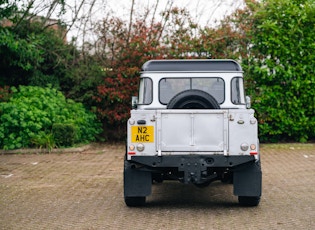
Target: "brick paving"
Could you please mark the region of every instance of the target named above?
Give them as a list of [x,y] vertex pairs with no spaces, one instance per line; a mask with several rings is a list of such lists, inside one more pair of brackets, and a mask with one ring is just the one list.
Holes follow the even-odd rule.
[[129,208],[125,206],[123,199],[123,159],[125,146],[121,145],[103,145],[79,153],[21,154],[0,155],[0,229],[148,229],[255,229],[315,229],[315,145],[287,144],[283,145],[263,145],[261,149],[263,177],[263,195],[259,207],[247,208],[238,206],[237,197],[232,195],[232,186],[216,182],[205,188],[198,188],[192,185],[186,185],[175,182],[169,182],[153,185],[153,194],[147,198],[147,206],[140,208]]

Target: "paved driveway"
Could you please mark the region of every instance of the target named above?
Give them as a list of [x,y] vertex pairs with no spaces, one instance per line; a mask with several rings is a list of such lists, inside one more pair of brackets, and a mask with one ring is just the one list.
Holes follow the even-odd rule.
[[247,208],[238,206],[237,197],[232,196],[232,186],[219,183],[214,183],[203,189],[174,182],[167,182],[153,186],[153,194],[147,198],[147,207],[137,208],[129,208],[125,206],[123,199],[123,185],[122,181],[124,146],[103,145],[77,153],[26,154],[0,155],[0,229],[140,229],[235,229],[315,229],[315,145],[285,144],[287,145],[263,145],[261,149],[263,177],[263,195],[259,207]]

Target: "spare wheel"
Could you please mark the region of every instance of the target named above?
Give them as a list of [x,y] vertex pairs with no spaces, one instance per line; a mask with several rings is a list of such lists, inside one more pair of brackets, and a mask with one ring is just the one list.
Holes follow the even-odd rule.
[[179,93],[174,96],[169,102],[167,106],[167,109],[220,109],[220,106],[216,100],[213,96],[205,92],[206,91],[199,90],[193,89],[195,90],[186,90]]

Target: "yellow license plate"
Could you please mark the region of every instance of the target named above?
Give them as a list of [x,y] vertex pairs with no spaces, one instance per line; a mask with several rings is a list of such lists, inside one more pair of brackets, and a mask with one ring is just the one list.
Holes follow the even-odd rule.
[[131,142],[154,142],[154,126],[132,126],[131,129]]

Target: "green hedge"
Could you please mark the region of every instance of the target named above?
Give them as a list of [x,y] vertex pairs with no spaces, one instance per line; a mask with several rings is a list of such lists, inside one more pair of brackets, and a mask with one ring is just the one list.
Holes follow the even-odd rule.
[[256,110],[259,123],[260,139],[264,142],[295,141],[302,142],[313,141],[315,138],[315,70],[315,44],[314,42],[315,32],[314,28],[315,20],[314,14],[315,10],[315,5],[313,0],[298,1],[296,0],[270,0],[262,3],[261,8],[254,16],[254,20],[255,25],[252,30],[251,39],[253,45],[251,55],[248,63],[243,63],[247,68],[248,77],[246,78],[249,83],[248,92],[253,98],[253,106]]
[[[6,102],[0,102],[0,149],[14,149],[30,147],[39,147],[52,148],[56,146],[68,146],[77,143],[85,143],[95,141],[97,136],[101,131],[101,126],[94,114],[86,110],[81,103],[76,103],[71,100],[67,100],[62,93],[52,88],[44,88],[33,86],[21,86],[17,89],[12,87],[13,96]],[[72,132],[61,132],[61,126],[68,130],[72,129]]]

